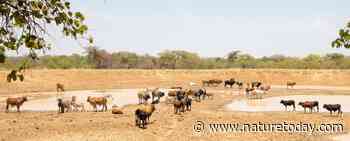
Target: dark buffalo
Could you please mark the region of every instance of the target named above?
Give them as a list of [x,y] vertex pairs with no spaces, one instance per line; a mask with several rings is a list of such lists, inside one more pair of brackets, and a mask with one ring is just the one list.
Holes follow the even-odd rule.
[[339,104],[324,104],[323,107],[324,108],[328,110],[329,112],[330,110],[330,114],[331,116],[333,111],[334,112],[338,111],[338,115],[341,114],[342,114],[341,105]]
[[175,95],[176,100],[180,100],[181,101],[184,97],[185,99],[186,93],[186,92],[182,90],[178,90],[180,91],[176,91],[176,97]]
[[158,101],[159,102],[161,97],[165,96],[165,93],[161,91],[157,88],[158,89],[153,90],[151,94],[152,96],[152,103],[158,103],[155,101]]
[[296,82],[294,82],[288,81],[287,84],[287,90],[289,87],[293,89],[296,84]]
[[191,111],[192,101],[192,99],[187,96],[181,101],[184,103],[185,109],[187,111]]
[[280,103],[285,106],[285,110],[287,111],[287,107],[289,106],[293,106],[293,110],[294,112],[296,107],[295,106],[295,101],[293,100],[281,100]]
[[231,89],[232,87],[236,82],[234,78],[230,78],[232,79],[226,80],[224,82],[224,87],[229,86],[230,86]]
[[62,113],[71,111],[72,109],[71,110],[72,105],[72,101],[68,100],[64,100],[61,98],[59,98],[57,99],[58,103],[58,112]]
[[209,86],[207,87],[212,86],[216,86],[220,85],[223,81],[218,79],[212,79],[210,80],[203,80],[202,83],[203,86]]
[[207,94],[206,89],[204,88],[200,88],[202,89],[195,90],[194,96],[195,96],[197,102],[200,102],[202,98],[204,100]]
[[262,84],[262,82],[258,81],[254,81],[251,83],[251,87],[254,88],[259,88]]
[[140,128],[144,128],[146,127],[148,114],[144,111],[140,109],[136,109],[135,114],[135,122],[136,126],[138,126]]
[[243,87],[243,82],[241,81],[237,81],[235,82],[239,89],[242,89]]
[[247,88],[245,89],[246,95],[249,95],[252,91],[256,90],[253,88]]
[[183,101],[176,99],[175,100],[173,106],[174,104],[174,112],[175,114],[179,114],[180,112],[184,112],[185,106]]

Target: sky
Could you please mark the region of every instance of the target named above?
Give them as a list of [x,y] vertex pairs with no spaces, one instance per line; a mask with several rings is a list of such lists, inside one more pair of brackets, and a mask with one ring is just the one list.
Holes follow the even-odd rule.
[[[311,53],[322,54],[338,52],[350,55],[350,50],[331,48],[331,41],[337,37],[337,32],[340,28],[345,26],[346,22],[350,20],[350,15],[349,0],[243,0],[147,0],[71,0],[74,10],[83,12],[86,17],[86,23],[89,27],[89,32],[95,39],[95,45],[102,49],[112,52],[123,51],[129,51],[138,53],[155,55],[160,52],[166,50],[184,50],[194,52],[204,57],[214,57],[227,55],[230,51],[237,50],[259,57],[277,54],[281,54],[289,56],[305,56]],[[53,32],[51,39],[54,48],[47,53],[56,55],[78,53],[84,52],[79,42],[66,38],[62,34],[52,27],[50,27]]]

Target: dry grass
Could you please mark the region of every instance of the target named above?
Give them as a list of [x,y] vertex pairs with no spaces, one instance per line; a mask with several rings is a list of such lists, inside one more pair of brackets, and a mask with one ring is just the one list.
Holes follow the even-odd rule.
[[99,89],[120,88],[154,87],[161,86],[165,87],[176,85],[187,85],[190,81],[200,83],[201,80],[214,78],[225,79],[231,78],[233,77],[245,81],[257,80],[276,85],[284,85],[289,80],[297,82],[297,85],[316,85],[339,86],[350,86],[350,70],[294,70],[272,69],[227,69],[205,70],[134,70],[102,70],[80,69],[72,69],[70,70],[27,70],[25,80],[24,82],[7,83],[5,80],[8,71],[0,71],[0,78],[4,78],[4,81],[0,81],[0,94],[7,94],[28,92],[49,91],[55,91],[55,83],[64,83],[67,90]]

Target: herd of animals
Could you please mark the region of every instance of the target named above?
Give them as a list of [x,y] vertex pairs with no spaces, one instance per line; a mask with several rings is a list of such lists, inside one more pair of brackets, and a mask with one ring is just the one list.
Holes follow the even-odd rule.
[[[192,101],[200,102],[206,99],[213,99],[213,93],[207,93],[205,87],[216,86],[221,85],[219,84],[224,83],[224,87],[228,87],[232,88],[235,84],[239,89],[243,89],[244,83],[233,78],[223,81],[218,79],[204,80],[202,82],[202,87],[196,88],[184,89],[179,86],[171,87],[167,94],[166,101],[168,104],[172,104],[174,109],[174,114],[179,114],[192,110]],[[149,122],[149,118],[153,115],[152,114],[156,109],[155,105],[160,103],[160,99],[166,95],[166,93],[158,88],[152,89],[146,89],[138,92],[137,94],[139,106],[136,109],[134,113],[135,115],[135,124],[139,127],[144,129]],[[75,112],[79,111],[83,112],[86,111],[84,107],[84,103],[77,102],[76,97],[72,95],[71,99],[67,99],[59,98],[57,100],[58,112],[62,113],[67,112]],[[90,105],[94,108],[95,112],[102,111],[107,111],[107,102],[109,98],[113,99],[112,95],[107,95],[103,96],[88,96],[86,100]],[[271,86],[258,81],[254,81],[246,84],[245,93],[247,96],[252,95],[257,95],[260,93],[266,94],[271,88]],[[7,98],[6,103],[6,112],[8,112],[10,107],[16,106],[18,112],[20,112],[20,108],[24,102],[28,101],[28,97],[25,96],[21,97],[11,97]],[[319,101],[304,101],[297,104],[304,108],[305,113],[307,108],[312,113],[315,107],[319,113]],[[341,105],[339,104],[324,104],[323,108],[329,111],[332,116],[332,112],[338,112],[338,115],[342,114]],[[292,106],[294,112],[296,107],[296,102],[293,100],[281,100],[280,102],[285,108],[286,111],[288,106]],[[122,110],[117,106],[112,106],[112,114],[123,114]],[[57,83],[56,86],[57,93],[65,91],[63,84]],[[296,82],[287,81],[286,86],[287,84],[287,89],[292,88],[296,85]],[[192,81],[190,85],[196,85]],[[151,103],[147,103],[149,99],[151,99]],[[102,106],[102,109],[99,110],[97,109]]]
[[[317,112],[319,112],[319,102],[317,101],[306,101],[302,102],[299,102],[298,105],[300,105],[304,110],[305,113],[307,108],[310,112],[312,113],[315,107],[316,109],[317,107]],[[338,115],[342,115],[341,105],[339,104],[324,104],[323,107],[325,109],[331,112],[330,113],[332,116],[332,112],[338,112]],[[288,106],[292,106],[293,107],[293,111],[295,111],[295,101],[293,100],[281,100],[280,102],[285,108],[286,111]]]

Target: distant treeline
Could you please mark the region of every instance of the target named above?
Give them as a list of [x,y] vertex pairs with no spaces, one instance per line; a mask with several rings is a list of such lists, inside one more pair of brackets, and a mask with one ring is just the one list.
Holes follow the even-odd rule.
[[30,60],[24,61],[26,57],[9,57],[4,64],[0,64],[0,68],[8,69],[12,69],[25,63],[28,67],[40,69],[40,68],[57,69],[85,68],[122,69],[209,69],[232,68],[270,68],[293,69],[350,69],[350,56],[346,56],[338,53],[332,53],[321,56],[316,54],[311,54],[302,58],[294,57],[290,57],[282,55],[272,55],[272,56],[256,58],[251,55],[235,51],[231,52],[224,57],[199,57],[199,55],[195,53],[179,50],[174,50],[172,51],[168,50],[160,53],[156,56],[146,55],[142,55],[131,52],[118,52],[110,53],[104,50],[100,50],[96,48],[88,48],[86,54],[87,55],[77,55],[79,54],[56,56],[43,56],[38,60]]

